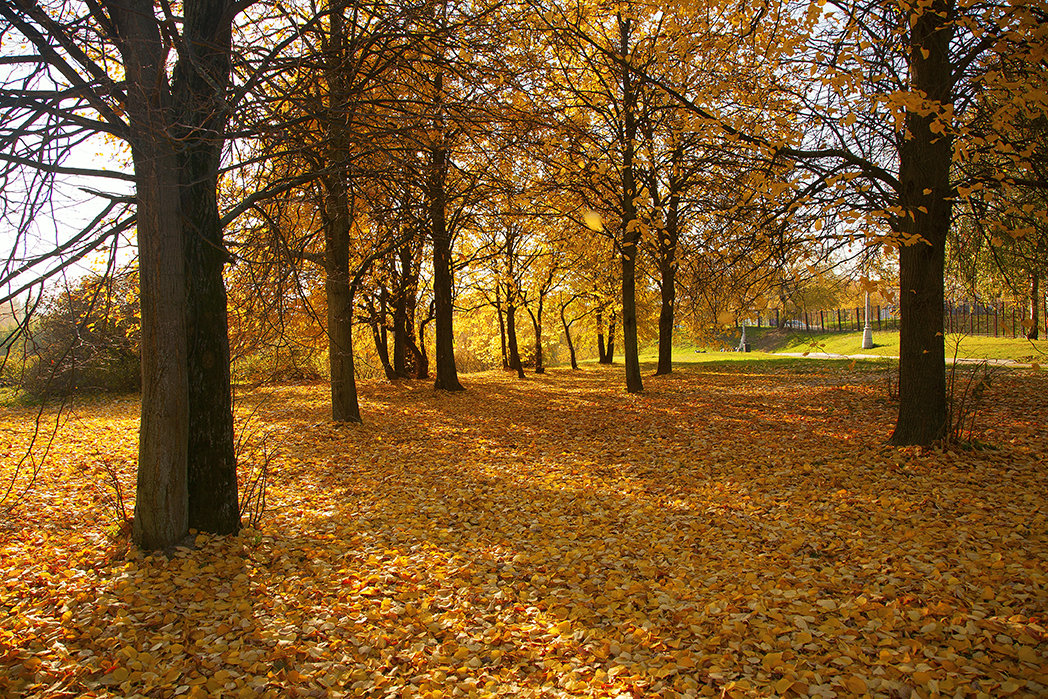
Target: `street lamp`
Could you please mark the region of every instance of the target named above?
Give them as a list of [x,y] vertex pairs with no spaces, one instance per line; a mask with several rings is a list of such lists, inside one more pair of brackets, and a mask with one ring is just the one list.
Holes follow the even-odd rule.
[[867,291],[865,295],[865,324],[862,341],[862,349],[872,349],[874,346],[872,336],[872,329],[870,317],[870,312],[871,308],[870,303],[870,293]]

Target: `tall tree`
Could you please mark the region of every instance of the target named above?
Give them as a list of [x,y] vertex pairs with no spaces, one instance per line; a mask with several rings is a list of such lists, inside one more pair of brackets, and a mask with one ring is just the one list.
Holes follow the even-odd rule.
[[[109,0],[82,6],[70,2],[44,6],[29,0],[0,5],[0,14],[35,52],[16,58],[3,88],[5,117],[22,126],[4,137],[6,164],[51,173],[62,166],[52,158],[92,132],[110,134],[130,144],[134,171],[134,220],[138,239],[142,325],[143,393],[134,539],[143,548],[163,548],[179,541],[192,526],[221,533],[237,531],[239,518],[229,401],[228,345],[219,337],[227,335],[221,274],[223,258],[215,185],[228,105],[232,22],[239,6],[227,0],[185,0],[182,17],[172,16],[169,5],[142,0]],[[55,126],[46,135],[47,145],[27,159],[20,156],[26,143],[42,144],[34,127],[42,118]],[[42,90],[24,90],[19,83],[41,77]],[[113,65],[106,48],[116,46],[120,66]],[[168,57],[172,47],[177,55],[173,64]],[[121,69],[123,81],[110,77]]]

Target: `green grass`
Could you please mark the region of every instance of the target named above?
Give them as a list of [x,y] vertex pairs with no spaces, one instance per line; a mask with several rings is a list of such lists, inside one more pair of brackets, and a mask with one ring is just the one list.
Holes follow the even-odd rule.
[[[804,352],[852,355],[858,354],[888,357],[899,355],[899,331],[873,331],[874,348],[866,350],[861,349],[862,332],[826,333],[786,332],[776,330],[747,328],[747,337],[754,349],[766,352]],[[973,358],[1006,359],[1024,361],[1048,355],[1048,341],[947,334],[945,339],[947,358],[953,358],[955,348],[957,358]]]

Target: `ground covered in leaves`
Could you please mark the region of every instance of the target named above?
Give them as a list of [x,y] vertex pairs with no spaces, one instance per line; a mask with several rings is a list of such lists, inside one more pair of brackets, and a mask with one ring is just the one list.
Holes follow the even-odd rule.
[[[40,696],[676,697],[681,696],[1034,696],[1048,694],[1048,438],[1045,434],[1048,376],[1016,371],[997,378],[979,423],[986,450],[898,450],[884,446],[894,415],[880,375],[833,362],[696,367],[647,381],[642,396],[623,393],[621,368],[562,371],[520,382],[502,374],[468,375],[466,394],[437,393],[421,382],[363,386],[364,426],[329,423],[325,386],[269,388],[238,396],[245,476],[270,454],[268,507],[258,526],[226,539],[202,535],[168,555],[145,555],[129,549],[117,530],[106,474],[115,470],[132,498],[137,403],[131,400],[85,403],[66,409],[52,441],[53,412],[43,412],[35,453],[51,450],[35,482],[0,523],[0,695]],[[35,410],[0,411],[0,452],[5,486],[34,429]]]

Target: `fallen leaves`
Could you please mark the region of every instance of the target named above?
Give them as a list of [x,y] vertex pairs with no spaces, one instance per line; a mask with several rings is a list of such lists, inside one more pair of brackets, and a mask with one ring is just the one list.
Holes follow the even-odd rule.
[[[94,483],[99,448],[119,469],[126,495],[132,494],[135,403],[81,405],[58,433],[46,468],[0,536],[0,664],[0,692],[34,696],[772,696],[1030,696],[1046,692],[1047,525],[1044,418],[1030,409],[1048,385],[1041,374],[1010,375],[994,385],[996,400],[985,417],[1000,450],[960,453],[883,447],[893,407],[881,402],[877,376],[820,367],[816,370],[756,373],[687,371],[653,379],[641,397],[621,393],[618,371],[560,372],[518,383],[499,374],[471,376],[467,395],[444,395],[419,384],[376,384],[363,387],[365,426],[328,424],[324,387],[283,387],[240,397],[241,408],[263,422],[275,450],[268,512],[259,528],[222,538],[202,534],[169,556],[129,552],[105,533],[113,518]],[[31,431],[25,412],[9,409],[0,418],[0,426],[15,455]]]

